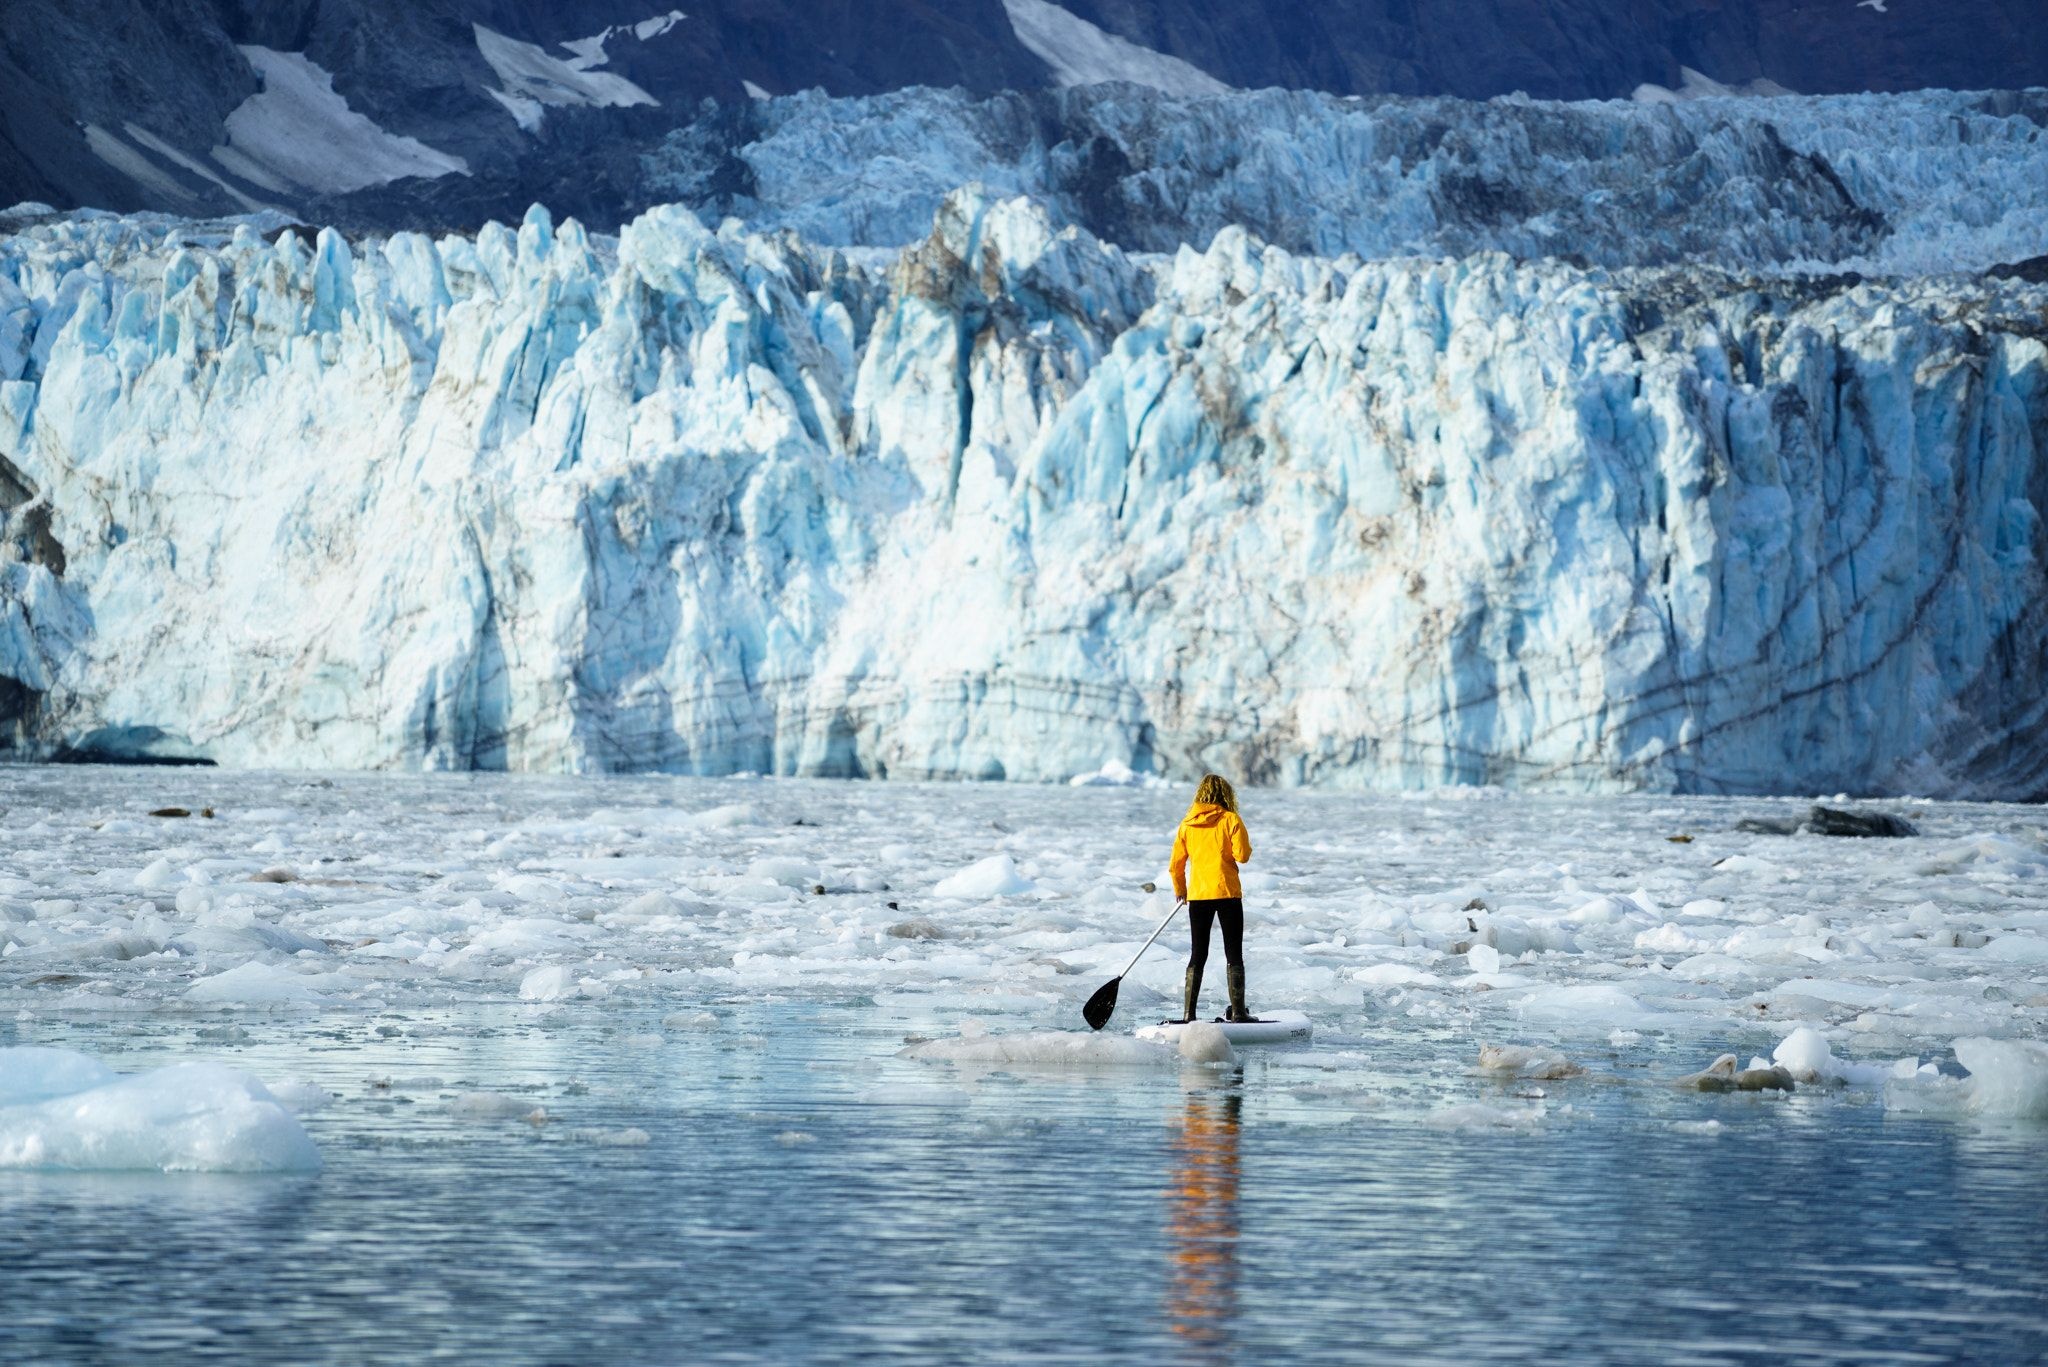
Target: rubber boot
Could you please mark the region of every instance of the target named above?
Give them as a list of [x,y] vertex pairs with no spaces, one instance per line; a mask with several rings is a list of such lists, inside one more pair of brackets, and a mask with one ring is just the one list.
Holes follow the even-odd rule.
[[1242,965],[1230,965],[1227,970],[1229,1006],[1225,1016],[1225,1021],[1238,1022],[1248,1022],[1258,1019],[1248,1011],[1245,1002],[1246,985],[1245,970]]
[[1178,1023],[1188,1023],[1194,1021],[1198,1002],[1203,973],[1200,967],[1191,965],[1185,970],[1183,1000],[1183,1014]]

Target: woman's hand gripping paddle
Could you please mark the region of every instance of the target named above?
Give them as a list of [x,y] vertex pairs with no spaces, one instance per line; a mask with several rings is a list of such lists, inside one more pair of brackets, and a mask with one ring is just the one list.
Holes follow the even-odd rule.
[[1186,905],[1184,900],[1177,902],[1122,972],[1107,982],[1090,997],[1083,1008],[1084,1018],[1092,1030],[1098,1031],[1106,1025],[1115,1010],[1121,979],[1131,971],[1143,954]]

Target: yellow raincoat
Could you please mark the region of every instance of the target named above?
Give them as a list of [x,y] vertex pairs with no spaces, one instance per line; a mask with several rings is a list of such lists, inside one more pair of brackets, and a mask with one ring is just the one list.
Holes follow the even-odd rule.
[[1237,814],[1218,805],[1196,803],[1179,825],[1173,847],[1170,870],[1177,897],[1186,900],[1210,900],[1242,897],[1237,865],[1249,861],[1252,851],[1246,827]]

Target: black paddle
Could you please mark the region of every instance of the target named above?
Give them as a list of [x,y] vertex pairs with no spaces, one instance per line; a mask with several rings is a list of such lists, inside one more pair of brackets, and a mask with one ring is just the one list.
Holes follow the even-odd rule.
[[1115,1009],[1121,980],[1133,969],[1142,955],[1184,907],[1185,901],[1179,901],[1154,931],[1123,971],[1107,982],[1090,997],[1083,1008],[1084,1018],[1091,1029],[1099,1031],[1107,1024]]

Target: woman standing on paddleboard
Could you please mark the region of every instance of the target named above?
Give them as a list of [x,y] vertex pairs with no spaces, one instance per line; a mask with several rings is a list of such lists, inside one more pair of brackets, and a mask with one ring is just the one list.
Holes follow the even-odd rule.
[[1255,1021],[1245,1004],[1245,974],[1242,955],[1243,907],[1238,865],[1249,860],[1252,852],[1247,829],[1237,813],[1235,793],[1229,781],[1212,773],[1200,779],[1191,808],[1176,833],[1169,867],[1177,896],[1187,904],[1191,930],[1191,952],[1185,976],[1183,1022],[1195,1018],[1213,923],[1220,923],[1227,962],[1229,1005],[1225,1021]]

